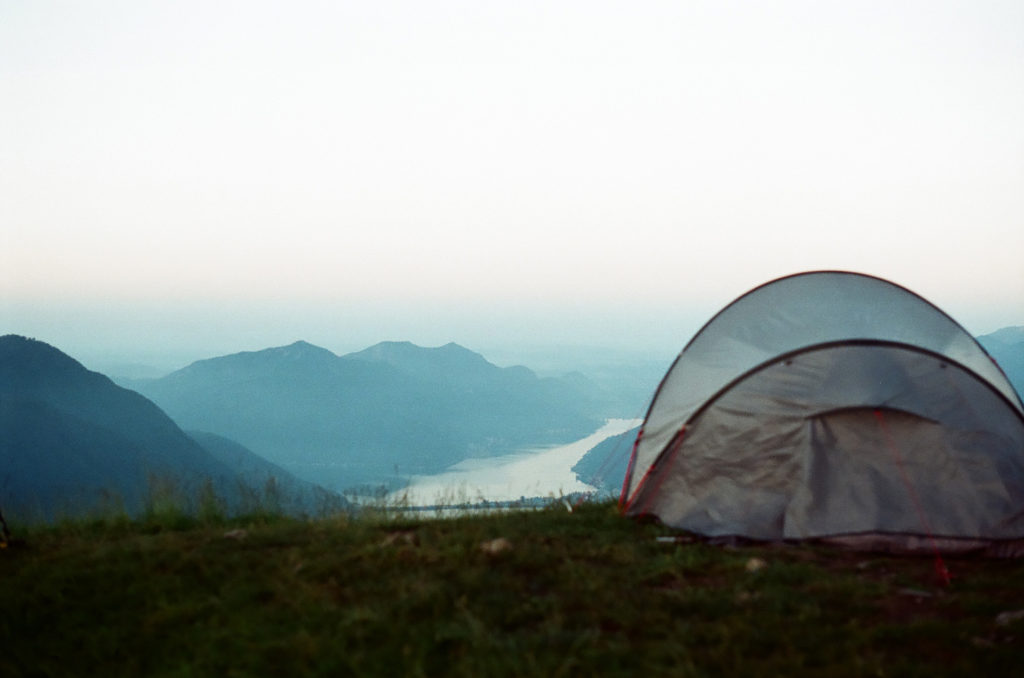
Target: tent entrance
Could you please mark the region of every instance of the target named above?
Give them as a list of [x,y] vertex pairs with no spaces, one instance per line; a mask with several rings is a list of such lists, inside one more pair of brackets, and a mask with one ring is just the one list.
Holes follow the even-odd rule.
[[[785,538],[801,539],[843,534],[890,533],[929,536],[936,534],[957,535],[977,531],[976,516],[982,514],[976,502],[973,477],[977,475],[964,468],[965,458],[958,451],[948,429],[934,421],[905,411],[863,407],[829,411],[806,419],[804,475],[787,508],[784,523]],[[950,496],[957,497],[956,507],[951,506]]]

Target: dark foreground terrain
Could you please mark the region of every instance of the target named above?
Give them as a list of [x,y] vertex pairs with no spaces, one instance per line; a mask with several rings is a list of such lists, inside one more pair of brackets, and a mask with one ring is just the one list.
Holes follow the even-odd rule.
[[1020,676],[1024,661],[1024,562],[950,558],[951,587],[938,586],[931,558],[901,558],[810,547],[731,548],[666,540],[667,529],[622,519],[611,504],[585,504],[570,512],[559,502],[544,510],[442,520],[395,518],[384,513],[303,521],[263,514],[240,519],[190,518],[170,509],[135,521],[115,517],[14,533],[15,542],[0,552],[0,676],[237,676],[258,675],[505,676],[660,675],[683,676]]

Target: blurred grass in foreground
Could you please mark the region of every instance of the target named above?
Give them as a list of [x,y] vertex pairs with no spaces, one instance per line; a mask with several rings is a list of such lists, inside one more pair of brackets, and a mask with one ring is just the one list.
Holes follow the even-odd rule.
[[0,676],[246,676],[250,675],[397,676],[663,675],[680,676],[1015,676],[1024,664],[1024,620],[1011,614],[1024,608],[1024,562],[947,559],[954,576],[952,587],[936,587],[930,559],[890,557],[806,546],[728,549],[700,543],[658,542],[668,529],[621,518],[612,503],[583,504],[570,513],[560,501],[545,509],[433,520],[380,510],[299,520],[265,509],[227,518],[210,497],[204,510],[185,513],[158,501],[137,520],[113,515],[29,529],[0,554]]

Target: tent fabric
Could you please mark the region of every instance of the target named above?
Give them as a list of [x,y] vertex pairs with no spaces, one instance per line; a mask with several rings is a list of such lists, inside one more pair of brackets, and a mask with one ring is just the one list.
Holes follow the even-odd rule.
[[[999,390],[1024,417],[1024,405],[1002,372],[970,334],[940,310],[907,289],[881,279],[849,272],[821,271],[794,275],[760,286],[731,303],[703,327],[682,351],[660,386],[643,427],[644,434],[636,451],[635,468],[646,469],[696,408],[731,381],[765,361],[783,353],[825,342],[860,339],[890,340],[929,349],[967,366]],[[643,473],[627,476],[627,495],[635,491]]]
[[655,514],[666,524],[710,536],[734,535],[757,539],[815,539],[859,535],[897,535],[905,546],[909,537],[971,541],[1024,539],[1024,407],[1004,375],[972,337],[945,314],[906,289],[876,278],[841,272],[817,272],[784,278],[749,292],[713,318],[684,349],[659,387],[637,441],[622,493],[626,514]]

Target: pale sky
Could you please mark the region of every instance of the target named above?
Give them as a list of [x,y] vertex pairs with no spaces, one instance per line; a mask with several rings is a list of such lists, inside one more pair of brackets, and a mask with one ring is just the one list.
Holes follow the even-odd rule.
[[977,335],[1024,322],[1024,2],[864,2],[428,1],[60,2],[0,0],[0,331],[36,336],[78,357],[106,352],[144,361],[160,354],[194,358],[306,340],[342,353],[388,339],[436,346],[453,340],[481,352],[552,343],[675,352],[712,313],[748,289],[775,277],[813,268],[855,270],[888,278],[926,296]]

